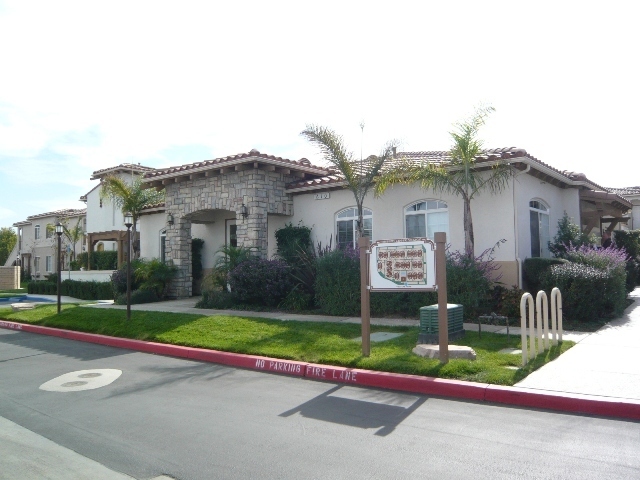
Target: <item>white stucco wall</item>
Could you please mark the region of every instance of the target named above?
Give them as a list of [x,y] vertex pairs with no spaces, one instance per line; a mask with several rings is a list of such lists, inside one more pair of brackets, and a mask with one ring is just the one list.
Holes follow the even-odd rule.
[[[454,195],[422,190],[417,186],[398,186],[388,190],[381,198],[374,198],[372,194],[365,199],[364,205],[373,211],[373,240],[400,238],[405,236],[404,210],[408,205],[421,200],[437,199],[445,201],[449,208],[449,229],[448,242],[453,250],[464,250],[463,202],[461,198]],[[336,231],[335,214],[345,208],[355,206],[353,194],[348,189],[330,191],[330,199],[314,200],[314,192],[294,195],[294,217],[278,220],[269,219],[269,243],[275,247],[274,233],[277,225],[281,226],[290,221],[296,226],[300,220],[304,225],[312,227],[312,234],[315,244],[319,241],[327,246],[331,237],[335,247]],[[514,245],[513,214],[511,188],[499,195],[482,194],[473,199],[471,207],[474,226],[476,253],[492,247],[501,239],[506,239],[508,244]],[[514,246],[510,251],[503,245],[496,252],[496,260],[513,260]]]
[[[100,203],[100,186],[91,191],[87,195],[87,233],[93,233],[111,231],[119,231],[126,230],[124,223],[124,217],[120,209],[109,199],[103,199],[101,208]],[[122,173],[118,175],[127,182],[131,182],[131,174]]]
[[165,212],[159,212],[157,213],[141,215],[138,221],[139,222],[140,242],[140,254],[142,258],[151,259],[160,257],[160,232],[166,227],[166,217]]
[[517,209],[518,241],[517,258],[523,260],[531,256],[530,214],[529,205],[530,200],[540,200],[549,207],[549,218],[550,240],[556,235],[558,222],[563,216],[565,211],[576,224],[580,225],[580,219],[579,192],[577,188],[568,188],[562,189],[527,174],[517,176],[515,183],[515,194]]

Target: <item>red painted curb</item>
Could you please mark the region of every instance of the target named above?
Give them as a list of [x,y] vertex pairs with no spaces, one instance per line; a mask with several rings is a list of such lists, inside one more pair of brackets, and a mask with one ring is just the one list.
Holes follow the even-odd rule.
[[10,329],[52,336],[155,354],[166,355],[244,368],[285,374],[338,383],[381,388],[429,395],[489,402],[576,413],[631,419],[640,419],[640,401],[565,393],[540,391],[531,389],[493,385],[413,375],[355,369],[234,353],[121,338],[4,321],[0,321],[0,328]]
[[621,399],[609,397],[596,397],[579,394],[549,391],[545,392],[538,390],[516,387],[509,387],[494,385],[487,385],[485,400],[490,402],[561,411],[632,419],[640,419],[640,402],[632,399]]

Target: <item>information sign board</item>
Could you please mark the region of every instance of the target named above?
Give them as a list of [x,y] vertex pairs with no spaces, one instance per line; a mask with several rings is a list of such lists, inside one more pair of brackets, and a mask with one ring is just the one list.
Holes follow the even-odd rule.
[[400,290],[417,291],[436,291],[435,256],[435,243],[427,238],[413,238],[409,239],[381,240],[374,243],[370,246],[369,267],[369,283],[371,291],[396,291]]

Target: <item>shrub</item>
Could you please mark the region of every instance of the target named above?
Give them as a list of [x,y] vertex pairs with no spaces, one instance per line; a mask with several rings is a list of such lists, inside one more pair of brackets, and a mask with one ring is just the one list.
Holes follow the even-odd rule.
[[495,285],[492,291],[492,300],[491,311],[499,315],[511,318],[520,318],[520,304],[522,296],[525,292],[524,290],[520,289],[515,285],[510,289],[500,285]]
[[579,226],[571,222],[571,220],[565,211],[562,219],[558,220],[558,228],[557,233],[552,242],[549,242],[549,250],[555,256],[553,257],[563,258],[570,247],[579,247],[585,245],[590,245],[595,243],[595,238],[591,235],[583,234]]
[[318,258],[316,265],[315,299],[317,304],[324,313],[331,315],[341,315],[345,316],[358,315],[360,311],[360,280],[359,251],[349,248],[329,252]]
[[150,260],[139,260],[135,270],[135,278],[139,285],[139,289],[144,290],[152,290],[158,299],[164,298],[168,287],[172,279],[177,274],[177,267],[163,262],[158,259],[152,259]]
[[628,256],[626,269],[627,271],[627,291],[629,292],[633,290],[635,286],[640,285],[640,230],[626,231],[621,231],[619,230],[614,232],[614,239],[616,247],[624,249]]
[[565,264],[553,265],[543,280],[543,288],[548,294],[553,287],[558,287],[562,293],[563,311],[563,316],[575,321],[592,321],[598,318],[621,314],[626,305],[625,299],[624,280],[616,271],[599,269],[588,265],[570,262]]
[[291,293],[292,297],[289,301],[298,304],[301,302],[311,306],[315,292],[314,288],[316,276],[316,257],[311,240],[311,228],[302,225],[294,226],[289,222],[283,228],[276,230],[275,235],[277,243],[277,256],[286,262],[290,267],[290,273],[293,283],[297,286],[296,291]]
[[288,266],[283,260],[269,260],[258,257],[251,257],[238,265],[229,272],[228,278],[232,293],[239,303],[260,304],[270,306],[277,306],[293,288]]
[[291,265],[297,263],[300,255],[310,251],[312,245],[311,240],[311,228],[302,225],[294,226],[290,223],[275,231],[275,235],[277,246],[277,255],[286,262]]
[[[72,280],[65,280],[61,282],[61,295],[68,296],[83,300],[102,300],[113,299],[113,288],[111,282],[80,281]],[[41,281],[34,281],[27,284],[27,290],[29,294],[34,294],[57,295],[57,282]]]
[[568,261],[564,259],[554,258],[528,258],[524,260],[523,269],[523,276],[527,290],[535,296],[538,291],[542,289],[543,277],[553,265],[563,264]]
[[[156,302],[162,300],[158,296],[154,290],[143,289],[139,289],[131,292],[131,305],[136,304],[151,303]],[[119,294],[116,299],[114,303],[118,305],[127,305],[126,291],[124,294]]]
[[488,250],[475,258],[458,251],[447,253],[447,291],[448,303],[463,305],[464,317],[468,319],[475,318],[488,309],[490,290],[492,283],[491,274],[497,267],[493,262],[491,255],[492,250]]
[[221,289],[227,289],[229,282],[228,276],[230,271],[234,269],[239,264],[251,257],[251,251],[243,247],[235,247],[228,245],[224,245],[215,252],[216,256],[213,269],[210,275],[204,279],[202,287],[203,291]]
[[[117,270],[117,251],[95,251],[91,253],[91,270]],[[83,267],[87,270],[87,262],[88,252],[84,252],[77,255],[77,259],[73,263],[76,268]]]
[[[120,268],[111,275],[111,282],[113,286],[113,290],[115,295],[126,293],[127,287],[127,265],[125,262]],[[141,281],[137,280],[134,273],[141,264],[143,260],[137,259],[131,262],[131,290],[133,291],[139,289]]]
[[222,309],[231,309],[235,304],[235,300],[231,294],[225,290],[217,289],[219,290],[209,290],[203,291],[201,300],[197,302],[196,307],[199,308]]

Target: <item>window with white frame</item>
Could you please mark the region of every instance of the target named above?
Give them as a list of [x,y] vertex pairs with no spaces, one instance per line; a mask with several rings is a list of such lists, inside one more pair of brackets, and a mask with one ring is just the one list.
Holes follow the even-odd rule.
[[[357,230],[358,212],[356,207],[351,207],[341,211],[336,214],[336,238],[338,248],[345,248],[346,246],[357,247]],[[364,227],[363,236],[372,238],[372,211],[367,208],[363,208],[363,223]]]
[[539,200],[533,200],[529,202],[530,218],[531,250],[531,257],[535,257],[550,258],[550,252],[548,246],[550,240],[549,217],[549,207]]
[[446,202],[439,200],[421,200],[406,207],[404,212],[405,220],[405,237],[410,238],[426,237],[433,240],[435,232],[445,232],[449,238],[449,219],[448,206]]
[[38,256],[34,257],[34,270],[36,274],[39,274],[40,272],[40,258],[41,257]]
[[40,224],[39,226],[38,224],[34,226],[34,235],[36,240],[40,239]]
[[52,263],[52,256],[48,255],[45,259],[46,265],[45,265],[47,274],[48,273],[50,273],[53,271],[52,268],[53,264]]
[[166,254],[165,250],[166,244],[166,230],[161,230],[160,235],[160,259],[162,263],[166,263]]

